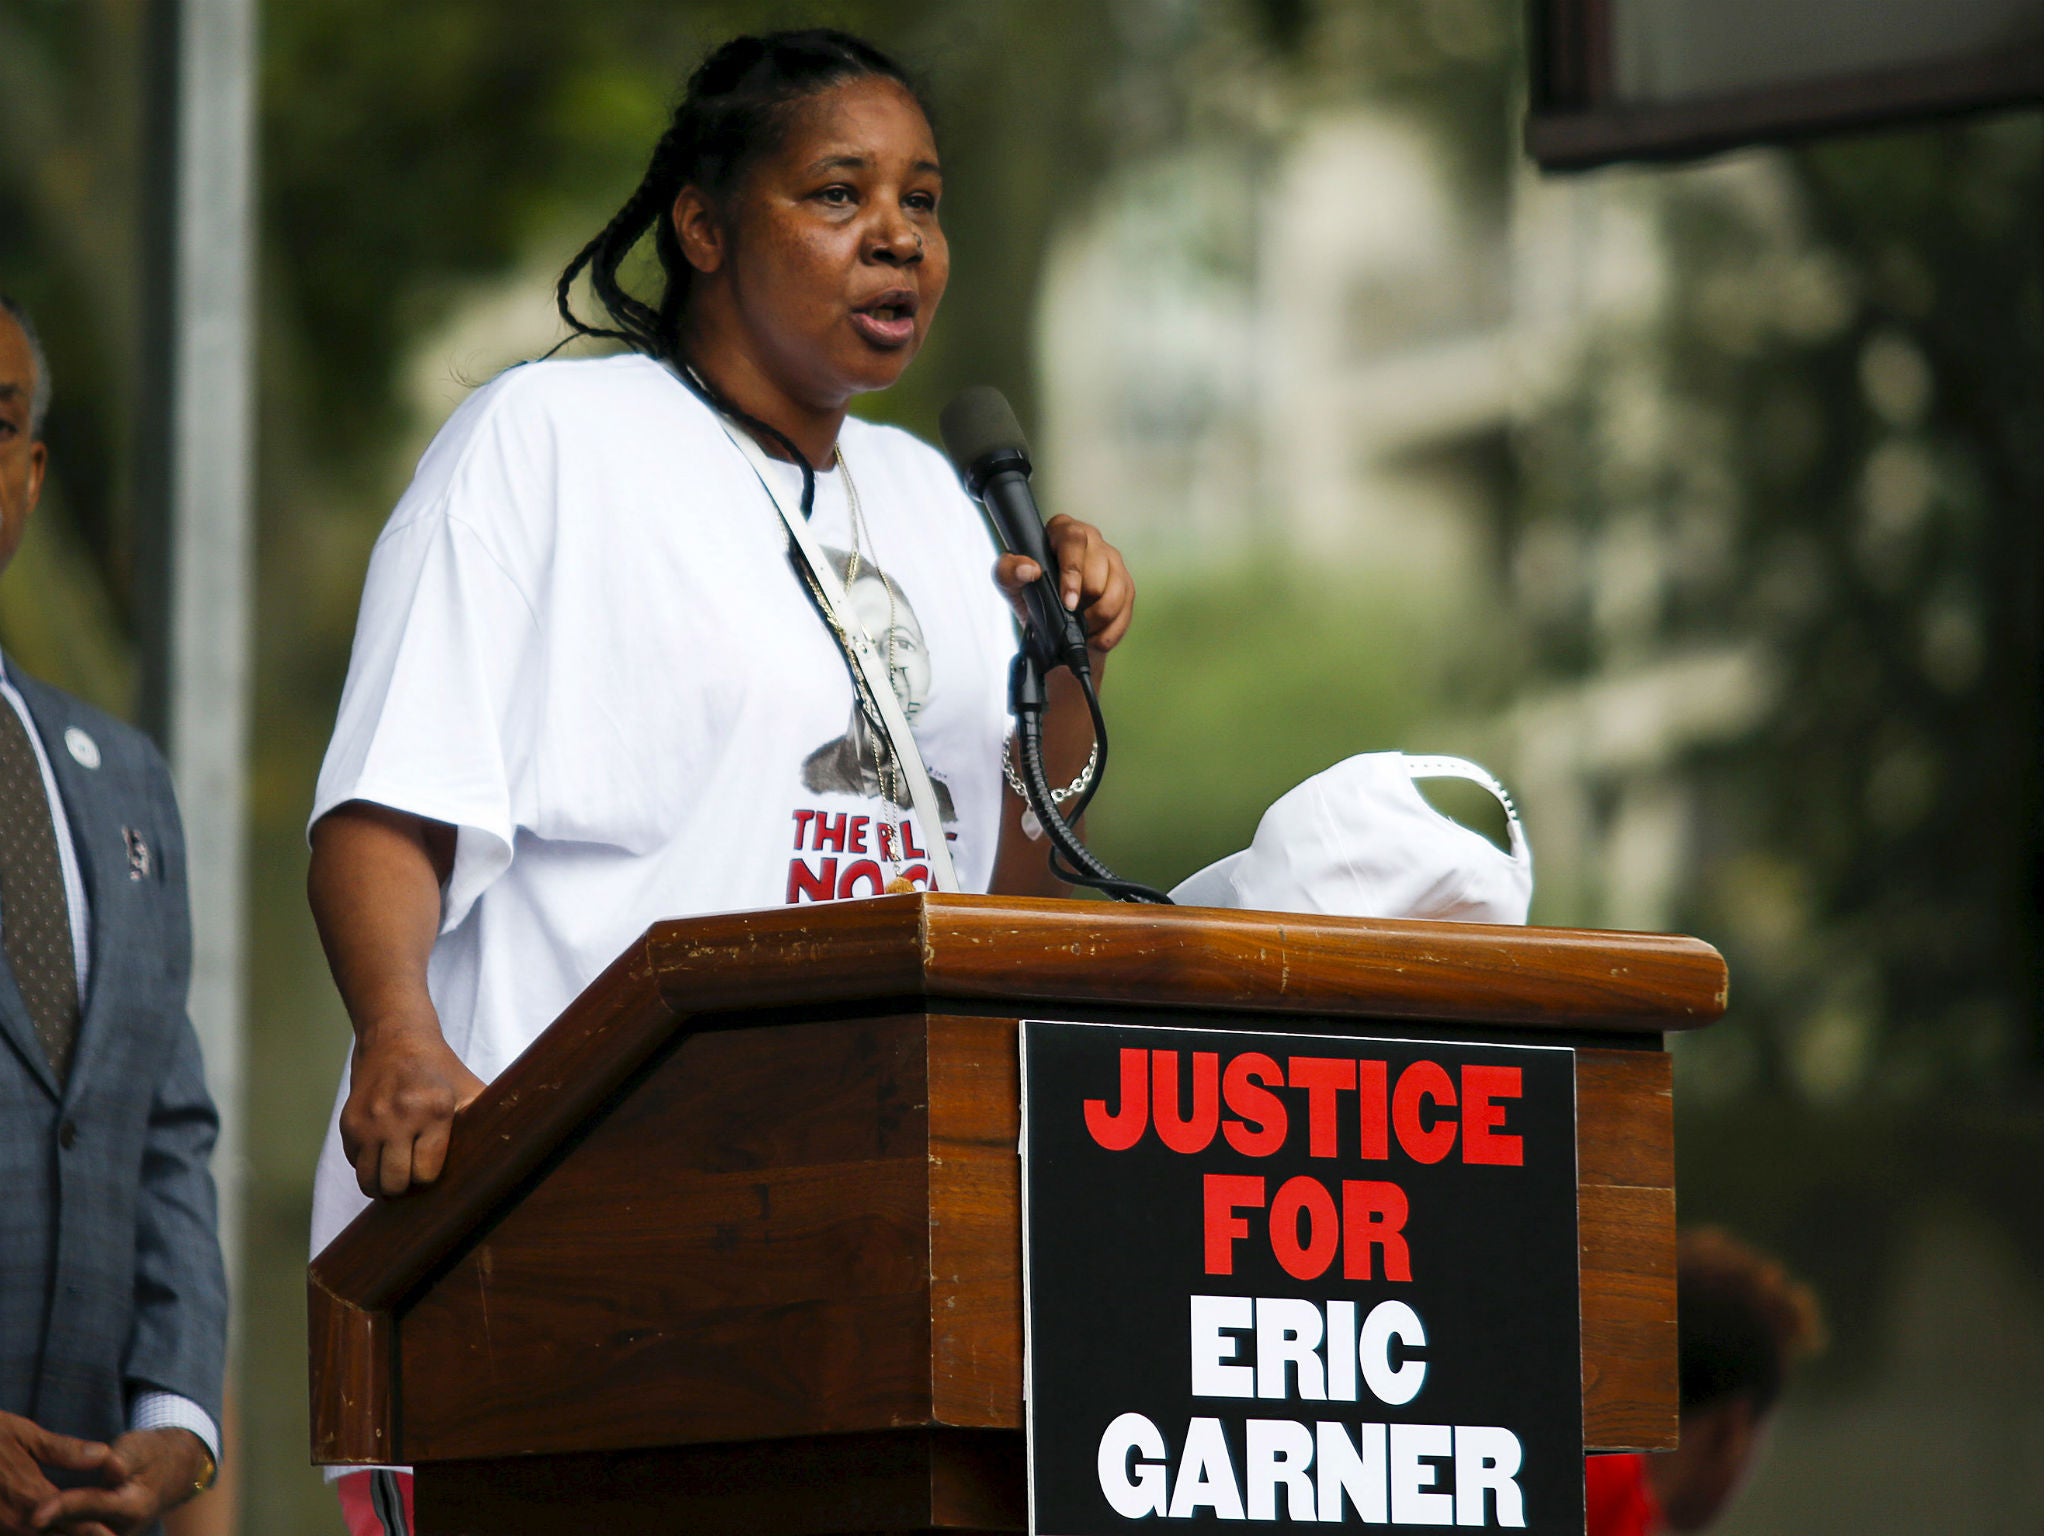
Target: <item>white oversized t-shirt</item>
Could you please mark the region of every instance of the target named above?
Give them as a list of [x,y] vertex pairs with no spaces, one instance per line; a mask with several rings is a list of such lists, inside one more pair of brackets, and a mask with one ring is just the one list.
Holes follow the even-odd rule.
[[[895,870],[881,857],[878,823],[892,819],[908,839],[901,874],[924,887],[927,838],[946,835],[963,890],[987,890],[996,849],[1013,620],[991,577],[995,551],[980,516],[939,454],[904,432],[848,419],[839,439],[869,534],[852,602],[881,648],[893,615],[897,685],[947,825],[929,829],[883,802],[845,659],[790,564],[787,533],[754,470],[707,407],[655,360],[625,357],[522,365],[472,395],[432,442],[372,554],[338,723],[320,774],[311,819],[358,798],[456,826],[457,845],[428,987],[450,1046],[481,1079],[494,1079],[648,924],[664,918],[879,894]],[[346,1070],[315,1180],[312,1242],[316,1253],[366,1204],[339,1147]],[[820,476],[811,527],[842,570],[852,537],[845,489],[837,472]],[[796,505],[801,471],[778,463],[788,501]]]

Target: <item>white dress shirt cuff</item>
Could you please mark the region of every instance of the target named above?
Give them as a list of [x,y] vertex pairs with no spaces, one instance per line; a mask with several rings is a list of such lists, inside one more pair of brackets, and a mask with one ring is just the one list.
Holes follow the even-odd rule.
[[130,1431],[164,1428],[183,1428],[194,1434],[203,1442],[217,1467],[221,1460],[220,1437],[214,1420],[196,1403],[178,1394],[159,1390],[142,1390],[133,1397],[129,1417]]

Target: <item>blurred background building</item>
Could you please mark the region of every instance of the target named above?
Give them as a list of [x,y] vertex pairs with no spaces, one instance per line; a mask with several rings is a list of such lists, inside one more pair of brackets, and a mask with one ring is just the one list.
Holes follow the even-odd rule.
[[[1388,747],[1476,755],[1516,790],[1537,852],[1539,921],[1699,932],[1728,954],[1735,988],[1727,1022],[1678,1046],[1681,1219],[1721,1222],[1780,1252],[1823,1293],[1836,1343],[1788,1400],[1767,1465],[1724,1529],[2027,1532],[2041,1528],[2041,116],[2026,106],[1568,175],[1538,170],[1523,146],[1535,38],[1513,0],[888,0],[825,5],[299,0],[261,6],[254,694],[248,811],[244,1530],[337,1529],[305,1454],[302,1272],[310,1168],[349,1038],[303,904],[303,820],[340,685],[367,550],[422,444],[471,385],[555,342],[551,276],[633,185],[693,58],[729,30],[824,18],[869,32],[922,65],[938,100],[956,278],[927,357],[873,411],[933,437],[937,407],[966,381],[1005,386],[1035,433],[1048,505],[1099,522],[1131,556],[1141,615],[1108,685],[1117,764],[1092,820],[1105,856],[1132,876],[1167,884],[1244,842],[1272,797],[1345,754]],[[0,6],[0,283],[38,313],[54,364],[53,485],[0,601],[0,640],[30,668],[120,713],[145,708],[137,638],[147,632],[145,92],[149,7],[140,0],[8,0]],[[1733,5],[1746,59],[1681,5],[1617,0],[1609,86],[1676,153],[1714,142],[1686,101],[1758,76],[1756,59],[1814,60],[1843,29],[1781,35],[1785,6]],[[1861,51],[1823,61],[1865,79],[1929,52],[1907,0],[1856,0]],[[1943,34],[1958,49],[2002,46],[2014,8],[1971,0]],[[1600,158],[1602,127],[1568,115],[1530,137],[1558,157]],[[1838,130],[1869,103],[1822,89],[1797,99]],[[1947,65],[1896,77],[1941,106]]]

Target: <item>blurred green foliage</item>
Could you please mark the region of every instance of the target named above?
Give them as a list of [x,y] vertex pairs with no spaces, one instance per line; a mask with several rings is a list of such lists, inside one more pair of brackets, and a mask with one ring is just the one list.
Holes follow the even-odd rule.
[[[1587,677],[1629,652],[1761,640],[1778,670],[1774,699],[1752,733],[1691,755],[1681,767],[1702,800],[1710,859],[1682,905],[1683,921],[1725,946],[1755,1059],[1754,1088],[1791,1093],[1826,1021],[1850,1009],[1873,1066],[1841,1086],[1918,1099],[1945,1089],[2037,1102],[2041,1059],[2041,134],[2037,116],[1816,144],[1784,155],[1770,207],[1702,176],[1676,179],[1662,203],[1679,299],[1648,333],[1611,333],[1583,368],[1584,385],[1526,434],[1523,520],[1564,519],[1589,548],[1625,517],[1669,549],[1690,549],[1637,622],[1603,625],[1593,582],[1527,625],[1536,676]],[[1668,425],[1655,454],[1633,452],[1628,420],[1656,396]]]
[[1501,692],[1509,669],[1500,650],[1505,624],[1489,629],[1350,570],[1321,570],[1289,563],[1185,575],[1143,592],[1143,620],[1112,659],[1106,688],[1116,760],[1091,813],[1092,844],[1119,873],[1168,886],[1249,842],[1266,806],[1300,781],[1359,751],[1423,746],[1415,735],[1428,726],[1427,750],[1477,752],[1476,737],[1436,721],[1446,696],[1477,703]]

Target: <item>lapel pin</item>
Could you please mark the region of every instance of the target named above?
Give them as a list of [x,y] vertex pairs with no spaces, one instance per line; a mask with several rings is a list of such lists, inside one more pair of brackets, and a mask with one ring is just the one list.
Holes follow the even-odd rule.
[[123,827],[122,833],[127,853],[129,878],[135,882],[150,877],[152,866],[152,857],[150,848],[140,833],[133,828]]
[[67,749],[76,762],[88,770],[97,770],[101,765],[102,759],[100,749],[92,736],[79,727],[73,726],[65,730],[64,739]]

